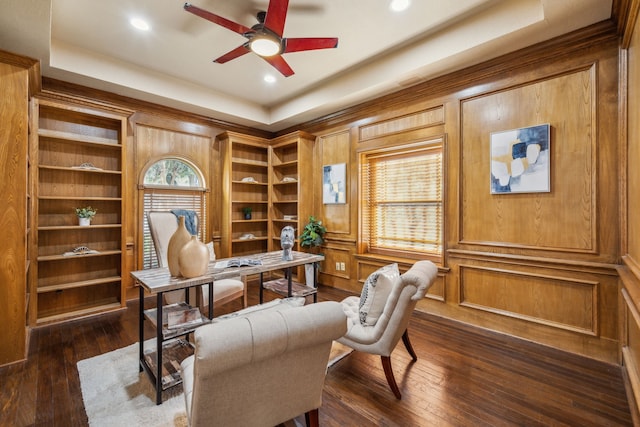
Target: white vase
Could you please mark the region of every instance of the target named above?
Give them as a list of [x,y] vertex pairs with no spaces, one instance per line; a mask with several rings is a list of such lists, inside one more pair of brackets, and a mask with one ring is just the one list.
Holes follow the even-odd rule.
[[89,226],[91,222],[91,219],[89,218],[83,218],[79,217],[79,225],[82,226]]
[[209,250],[206,245],[198,240],[197,236],[191,236],[191,238],[180,250],[178,259],[180,272],[183,277],[188,278],[198,277],[204,275],[207,271],[210,255]]

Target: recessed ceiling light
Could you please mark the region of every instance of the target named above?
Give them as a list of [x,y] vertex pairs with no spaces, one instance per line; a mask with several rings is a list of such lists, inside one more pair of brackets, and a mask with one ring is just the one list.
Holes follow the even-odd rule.
[[145,21],[139,18],[133,18],[130,20],[130,24],[137,29],[144,31],[148,31],[150,29],[150,25]]
[[276,80],[276,78],[272,75],[269,74],[264,76],[264,81],[268,83],[274,83]]
[[398,12],[406,10],[409,6],[410,4],[410,0],[392,0],[390,4],[390,9],[393,11]]

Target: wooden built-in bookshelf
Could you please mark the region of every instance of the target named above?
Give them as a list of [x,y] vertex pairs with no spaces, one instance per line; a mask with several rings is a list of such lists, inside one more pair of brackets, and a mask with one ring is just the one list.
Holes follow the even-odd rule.
[[[269,238],[268,251],[281,250],[281,231],[286,226],[294,227],[296,238],[293,250],[300,250],[297,239],[308,219],[313,213],[314,205],[313,178],[313,149],[315,137],[304,132],[293,132],[270,141],[269,172],[270,189],[269,194]],[[296,268],[296,277],[300,282],[304,276],[303,267]]]
[[[34,150],[32,172],[36,195],[33,205],[37,220],[37,235],[34,240],[37,248],[37,282],[34,290],[38,298],[32,298],[32,323],[38,324],[89,315],[124,307],[126,303],[122,282],[123,214],[123,143],[126,133],[126,117],[116,114],[44,99],[34,99],[35,106],[32,110],[32,127],[37,130],[37,146]],[[80,226],[74,208],[89,205],[98,210],[90,226]],[[72,252],[81,245],[98,252],[78,255]]]
[[[243,256],[268,251],[268,195],[269,191],[268,170],[269,149],[267,143],[264,139],[229,132],[217,136],[221,144],[223,170],[222,174],[224,207],[222,217],[222,256]],[[245,219],[243,211],[245,207],[251,208],[251,219]]]

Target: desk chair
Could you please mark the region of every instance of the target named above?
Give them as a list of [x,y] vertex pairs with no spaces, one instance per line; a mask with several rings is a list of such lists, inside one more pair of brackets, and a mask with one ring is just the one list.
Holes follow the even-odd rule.
[[[167,254],[168,244],[171,237],[178,228],[178,219],[171,211],[150,211],[146,213],[151,235],[154,245],[159,267],[168,267]],[[242,304],[243,308],[247,306],[247,293],[246,280],[238,277],[228,279],[216,280],[213,287],[213,294],[214,307],[223,305],[238,298],[242,298]],[[165,294],[166,303],[176,303],[185,299],[185,295],[184,291],[178,291]],[[208,286],[200,286],[203,307],[208,306]],[[215,253],[213,249],[213,245],[208,245],[210,252],[210,261],[215,260]],[[196,227],[200,226],[196,216]]]

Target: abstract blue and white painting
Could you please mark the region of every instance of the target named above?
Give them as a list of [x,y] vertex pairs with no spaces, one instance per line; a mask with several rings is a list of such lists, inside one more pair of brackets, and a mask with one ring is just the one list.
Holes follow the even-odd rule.
[[327,165],[323,166],[323,204],[342,204],[346,203],[346,163],[340,163],[342,164]]
[[491,194],[517,193],[550,192],[550,124],[542,124],[529,127],[491,133],[490,141],[491,159]]

